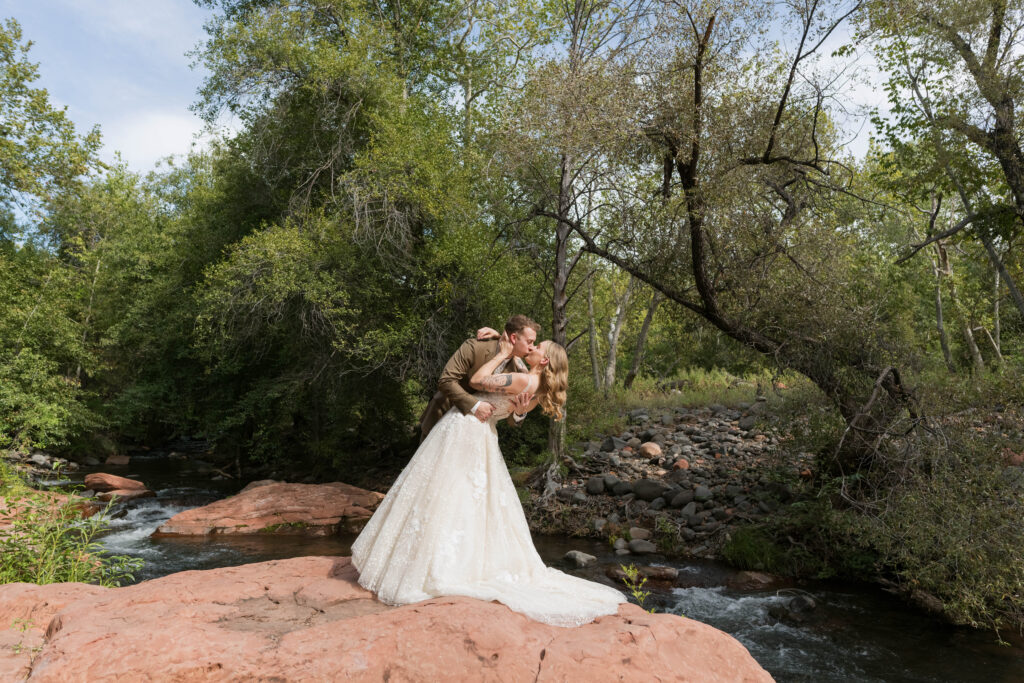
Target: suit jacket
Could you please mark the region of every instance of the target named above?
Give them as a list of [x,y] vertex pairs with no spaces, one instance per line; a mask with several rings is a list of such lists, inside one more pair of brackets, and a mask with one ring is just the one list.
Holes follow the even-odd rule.
[[[499,349],[498,340],[479,340],[472,338],[464,342],[446,364],[438,382],[438,389],[420,418],[421,442],[441,417],[454,405],[464,414],[469,414],[478,399],[471,395],[470,380],[477,370],[493,358]],[[514,368],[508,368],[508,371],[527,372],[523,359],[513,358]],[[517,424],[510,416],[510,424]],[[501,366],[496,372],[502,371]]]

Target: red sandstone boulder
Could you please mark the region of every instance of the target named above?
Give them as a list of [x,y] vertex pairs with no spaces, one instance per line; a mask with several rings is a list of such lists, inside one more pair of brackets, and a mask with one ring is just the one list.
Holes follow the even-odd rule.
[[[356,573],[347,558],[306,557],[206,571],[189,571],[123,588],[43,586],[33,598],[53,606],[34,608],[42,618],[59,609],[35,647],[39,648],[29,671],[26,656],[0,650],[0,671],[14,671],[14,678],[36,683],[74,681],[173,680],[178,682],[272,680],[303,681],[571,680],[756,682],[772,680],[738,641],[710,626],[674,615],[650,614],[633,605],[623,605],[618,613],[574,629],[542,625],[499,604],[459,597],[441,598],[396,608],[385,606],[356,584]],[[0,605],[23,604],[24,587],[0,586]],[[78,595],[78,600],[58,607],[57,601]],[[0,642],[18,636],[0,630]]]
[[105,473],[90,473],[84,479],[84,484],[86,488],[98,492],[105,492],[119,490],[147,490],[145,484],[136,480]]
[[256,486],[251,485],[235,496],[179,513],[160,526],[153,535],[253,534],[262,533],[295,534],[319,536],[337,534],[340,530],[357,531],[363,527],[384,495],[342,483],[316,485],[276,482],[258,482]]
[[131,461],[130,456],[122,455],[118,455],[114,454],[116,455],[111,455],[106,458],[105,463],[107,465],[115,465],[120,466],[129,465]]

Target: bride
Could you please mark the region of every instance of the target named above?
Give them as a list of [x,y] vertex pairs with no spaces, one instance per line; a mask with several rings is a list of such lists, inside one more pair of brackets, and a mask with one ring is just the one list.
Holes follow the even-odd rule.
[[360,573],[359,583],[387,604],[402,605],[446,595],[461,595],[501,603],[536,620],[558,626],[575,626],[590,622],[598,616],[615,613],[625,598],[614,588],[577,578],[546,566],[534,547],[523,509],[499,449],[495,424],[512,412],[512,397],[524,392],[532,396],[528,409],[540,405],[543,413],[560,420],[566,397],[568,362],[565,350],[553,341],[542,342],[524,358],[530,372],[491,375],[511,355],[512,345],[502,336],[498,354],[474,374],[470,381],[478,396],[496,407],[487,423],[452,407],[429,433],[352,546],[352,562]]

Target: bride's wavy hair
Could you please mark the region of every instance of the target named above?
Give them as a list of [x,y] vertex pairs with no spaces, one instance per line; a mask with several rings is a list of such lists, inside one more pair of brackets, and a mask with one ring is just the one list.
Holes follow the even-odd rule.
[[552,341],[548,341],[545,356],[548,362],[540,376],[540,384],[538,388],[538,404],[542,408],[542,412],[557,421],[562,420],[564,416],[562,411],[567,399],[568,375],[568,358],[565,349],[560,345]]

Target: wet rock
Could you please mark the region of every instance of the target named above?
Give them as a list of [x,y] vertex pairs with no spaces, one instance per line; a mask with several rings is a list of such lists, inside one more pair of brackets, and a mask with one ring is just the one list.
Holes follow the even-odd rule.
[[622,548],[620,549],[616,549],[613,553],[617,556],[621,556],[630,555],[631,553],[629,549],[627,548]]
[[140,489],[114,490],[96,493],[96,498],[101,501],[107,502],[115,499],[122,502],[139,498],[151,497],[155,497],[156,493],[144,488]]
[[107,457],[105,464],[109,466],[126,466],[130,464],[131,460],[130,456],[122,455],[118,455],[114,454]]
[[628,548],[628,542],[625,538],[619,537],[614,541],[613,546],[614,550],[619,550],[623,549]]
[[[679,573],[677,568],[666,566],[641,566],[636,568],[639,579],[644,579],[655,582],[676,582]],[[625,582],[627,578],[626,573],[620,565],[610,565],[605,572],[607,577],[617,582]]]
[[572,567],[579,569],[587,567],[594,563],[597,559],[595,556],[587,554],[577,550],[571,550],[564,555],[562,560]]

